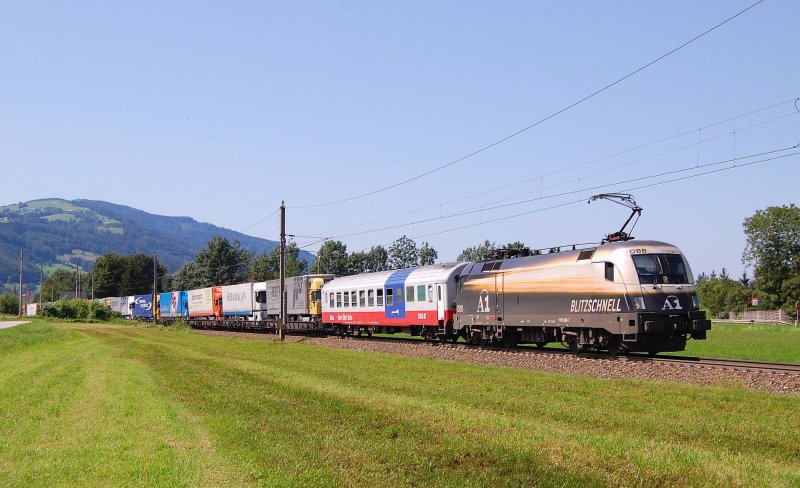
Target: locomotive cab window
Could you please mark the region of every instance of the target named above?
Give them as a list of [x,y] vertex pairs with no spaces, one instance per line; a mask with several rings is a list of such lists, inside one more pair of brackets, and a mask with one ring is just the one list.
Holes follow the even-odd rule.
[[614,264],[610,262],[605,262],[605,279],[608,281],[614,281]]
[[403,289],[401,288],[397,288],[395,289],[396,293],[396,297],[395,298],[397,303],[399,304],[399,303],[403,302]]
[[632,256],[639,278],[641,284],[650,284],[654,285],[663,284],[688,284],[688,276],[685,265],[682,258],[679,254],[650,254],[648,255],[642,255]]
[[386,291],[386,305],[391,307],[394,303],[393,298],[393,291],[391,288],[387,288]]

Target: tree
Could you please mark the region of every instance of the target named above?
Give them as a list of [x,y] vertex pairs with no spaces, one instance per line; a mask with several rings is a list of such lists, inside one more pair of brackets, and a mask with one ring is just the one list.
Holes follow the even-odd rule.
[[349,265],[347,249],[346,245],[338,241],[325,241],[317,254],[317,258],[312,266],[310,271],[314,273],[331,274],[338,276],[344,276],[349,275]]
[[730,312],[743,309],[748,303],[750,296],[750,291],[740,282],[732,279],[727,275],[727,271],[723,268],[721,275],[717,276],[713,270],[710,276],[701,273],[697,280],[697,291],[701,306],[714,318],[728,318]]
[[457,261],[480,261],[486,259],[491,251],[497,246],[488,240],[485,240],[484,243],[477,246],[464,249],[457,258]]
[[[87,294],[91,292],[91,280],[93,275],[95,296],[99,297],[126,296],[152,293],[153,287],[153,255],[137,254],[127,256],[111,253],[99,257],[96,261],[90,276],[82,278],[82,288]],[[157,271],[157,291],[166,289],[167,269],[164,264],[158,262]]]
[[438,252],[427,242],[423,242],[423,243],[418,252],[419,258],[419,264],[423,266],[426,265],[433,265],[438,257]]
[[15,315],[19,314],[19,300],[17,296],[11,293],[3,293],[0,297],[0,314]]
[[348,257],[348,275],[352,275],[367,272],[367,253],[360,251],[351,253]]
[[247,281],[254,253],[243,247],[239,241],[235,239],[232,243],[222,236],[214,236],[198,254],[195,260],[196,266],[197,280],[201,287],[230,285]]
[[123,275],[126,265],[125,257],[119,254],[114,253],[110,253],[101,256],[96,260],[93,269],[95,289],[97,296],[101,297],[124,296],[120,291],[123,279]]
[[388,263],[390,269],[397,269],[408,268],[418,266],[419,260],[418,250],[414,241],[406,236],[403,235],[392,243],[388,251],[389,258]]
[[75,271],[70,270],[63,268],[57,268],[47,276],[43,283],[42,290],[40,290],[39,296],[34,296],[34,301],[39,302],[42,294],[44,298],[43,302],[48,302],[57,300],[62,292],[74,292],[76,287],[76,275]]
[[[280,247],[275,247],[268,256],[265,251],[255,258],[250,274],[251,279],[257,281],[263,281],[277,279],[280,277]],[[291,242],[286,246],[285,261],[286,269],[285,276],[290,277],[304,275],[307,271],[308,265],[306,261],[299,258],[300,250],[295,242]]]
[[755,288],[763,306],[767,308],[777,308],[789,302],[793,303],[800,294],[800,290],[783,288],[784,283],[793,278],[800,276],[800,208],[792,204],[788,206],[772,207],[758,211],[744,221],[743,225],[746,238],[746,245],[741,261],[748,267],[753,267]]
[[198,265],[194,262],[189,262],[180,267],[173,277],[173,286],[179,290],[185,290],[201,288],[205,286],[205,282],[198,269]]
[[520,250],[525,248],[526,247],[524,243],[520,241],[514,241],[516,242],[509,243],[503,248],[508,249],[513,249]]
[[376,272],[388,270],[388,261],[389,257],[388,252],[383,246],[380,245],[373,247],[366,253],[365,264],[365,272]]

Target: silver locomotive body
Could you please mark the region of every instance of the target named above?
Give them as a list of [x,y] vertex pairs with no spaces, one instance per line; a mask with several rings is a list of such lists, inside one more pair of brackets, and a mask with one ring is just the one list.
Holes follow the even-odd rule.
[[625,241],[601,245],[595,248],[492,261],[471,263],[462,272],[458,286],[458,295],[451,337],[463,336],[472,342],[501,342],[505,344],[565,342],[575,351],[604,349],[616,354],[621,348],[652,353],[683,350],[688,337],[703,340],[711,324],[699,308],[693,275],[680,250],[670,244],[654,241]]

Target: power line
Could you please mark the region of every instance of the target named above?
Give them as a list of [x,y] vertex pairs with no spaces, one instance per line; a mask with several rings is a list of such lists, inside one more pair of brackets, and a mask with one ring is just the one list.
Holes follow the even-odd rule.
[[426,172],[402,181],[369,192],[338,200],[322,203],[301,206],[289,207],[296,209],[312,208],[337,204],[354,200],[369,196],[412,182],[440,171],[484,152],[509,140],[565,112],[622,82],[682,49],[743,14],[763,2],[765,0],[759,0],[730,17],[668,52],[660,56],[609,84],[557,111],[513,133],[468,154]]
[[[308,246],[314,245],[325,240],[343,238],[399,228],[446,219],[490,211],[530,203],[541,200],[578,194],[585,192],[593,191],[618,185],[678,174],[684,172],[735,162],[797,149],[800,144],[794,146],[790,146],[779,149],[757,153],[732,159],[727,159],[701,165],[635,178],[559,193],[521,201],[459,212],[439,217],[419,220],[380,228],[328,237],[316,242],[299,245],[300,249],[304,249]],[[789,154],[781,155],[753,162],[745,163],[730,167],[678,178],[670,181],[679,181],[694,177],[742,167],[800,154],[800,152],[794,152]],[[415,237],[426,237],[432,235],[436,235],[452,231],[507,219],[503,217],[465,226]],[[628,192],[638,189],[651,187],[661,183],[655,183],[618,191]],[[538,211],[526,212],[508,217],[511,218],[538,212]],[[554,207],[565,206],[561,204]],[[582,201],[585,199],[575,200]]]
[[[494,188],[466,195],[432,205],[362,223],[339,227],[320,233],[326,235],[339,231],[373,224],[424,211],[433,209],[461,201],[528,183],[584,166],[664,142],[693,133],[699,130],[703,130],[771,109],[800,99],[790,99],[785,101],[720,121],[695,129],[688,130],[672,136],[667,137],[585,162],[576,164],[564,169]],[[585,179],[614,171],[618,169],[676,152],[696,145],[698,146],[730,135],[736,132],[742,132],[797,114],[793,112],[741,128],[689,144],[588,175],[583,176],[579,179]],[[542,196],[544,191],[577,182],[577,178],[545,187],[541,185],[539,191]],[[488,203],[490,205],[507,201],[536,192],[532,191]],[[321,235],[309,237],[314,239],[327,240]]]
[[[560,204],[524,212],[512,215],[451,228],[426,234],[413,236],[412,239],[417,239],[454,232],[466,229],[503,221],[572,205],[585,202],[585,199],[579,199]],[[628,192],[676,182],[707,175],[763,163],[796,155],[800,155],[799,151],[794,153],[767,158],[739,165],[716,169],[692,175],[689,175],[671,180],[653,183],[630,188],[619,191],[622,192]],[[800,143],[792,148],[795,149],[800,147]]]
[[280,207],[273,212],[255,223],[239,231],[241,233],[243,233],[261,223],[267,220],[278,213],[280,209]]

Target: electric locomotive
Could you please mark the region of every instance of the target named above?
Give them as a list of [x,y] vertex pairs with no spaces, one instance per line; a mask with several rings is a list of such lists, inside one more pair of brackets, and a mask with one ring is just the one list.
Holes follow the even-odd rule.
[[473,343],[501,343],[507,345],[533,343],[542,346],[551,342],[565,342],[574,352],[603,349],[614,355],[622,349],[652,353],[684,350],[687,338],[704,339],[711,323],[700,310],[693,276],[684,256],[676,246],[656,241],[621,241],[608,243],[592,248],[519,257],[497,259],[469,264],[463,271],[458,282],[457,304],[452,330],[445,330],[445,340],[463,337]]

